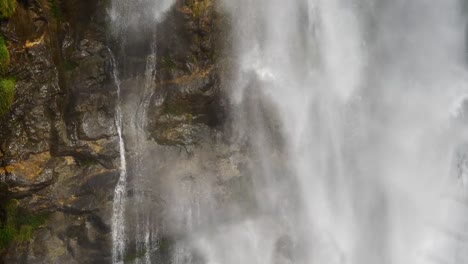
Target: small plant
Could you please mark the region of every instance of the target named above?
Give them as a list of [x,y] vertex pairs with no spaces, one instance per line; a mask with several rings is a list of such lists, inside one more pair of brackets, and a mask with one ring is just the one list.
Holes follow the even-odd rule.
[[14,13],[16,9],[17,4],[16,0],[0,0],[0,18],[2,18],[2,19],[11,17]]
[[22,243],[27,243],[31,238],[34,231],[41,226],[44,225],[47,219],[47,214],[34,214],[27,212],[20,211],[18,207],[18,201],[12,199],[8,201],[3,205],[3,209],[6,215],[6,221],[0,224],[0,253],[4,252],[13,242]]
[[[10,57],[9,52],[6,45],[5,40],[0,35],[0,74],[4,74],[6,71],[10,62]],[[0,0],[1,1],[3,0]]]
[[0,117],[9,111],[14,99],[15,87],[16,81],[12,78],[9,78],[5,79],[0,79]]

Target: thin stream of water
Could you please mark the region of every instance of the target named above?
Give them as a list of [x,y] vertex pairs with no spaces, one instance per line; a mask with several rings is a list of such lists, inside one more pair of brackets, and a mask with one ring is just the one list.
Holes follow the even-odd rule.
[[123,115],[121,105],[121,86],[116,63],[114,56],[110,50],[109,51],[111,57],[113,78],[117,91],[117,98],[115,124],[117,129],[119,142],[120,164],[120,172],[118,181],[115,188],[113,204],[112,227],[112,236],[113,246],[112,257],[113,263],[122,263],[126,247],[126,235],[125,224],[126,226],[125,218],[125,209],[127,197],[127,163],[125,153],[125,144],[122,132],[122,125]]

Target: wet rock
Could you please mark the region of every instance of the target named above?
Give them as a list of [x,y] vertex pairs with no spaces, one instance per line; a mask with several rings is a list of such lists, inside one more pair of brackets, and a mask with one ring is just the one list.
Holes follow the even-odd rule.
[[151,99],[149,108],[147,129],[152,138],[160,144],[169,145],[182,145],[186,146],[196,144],[203,138],[210,137],[210,130],[216,130],[221,128],[225,119],[226,107],[223,99],[218,66],[218,62],[214,54],[215,50],[220,49],[217,38],[221,35],[217,23],[218,15],[213,5],[209,3],[201,14],[187,5],[182,5],[164,22],[160,25],[161,39],[157,45],[159,57],[160,72],[157,77],[157,88]]
[[[49,0],[22,1],[15,16],[9,21],[2,22],[1,32],[5,35],[12,53],[12,64],[8,73],[17,79],[15,101],[9,114],[0,118],[0,199],[18,198],[20,208],[34,212],[48,212],[50,216],[45,224],[32,232],[31,239],[21,244],[13,243],[6,252],[0,252],[0,262],[11,263],[111,263],[111,224],[113,191],[119,175],[119,149],[115,121],[117,98],[106,37],[106,1],[82,0],[60,1],[61,17],[52,14]],[[221,87],[220,66],[217,56],[219,37],[218,16],[213,5],[209,5],[203,11],[189,10],[187,5],[175,8],[167,14],[167,19],[158,25],[156,90],[150,100],[145,127],[150,137],[171,154],[161,167],[161,175],[177,177],[177,182],[212,188],[217,201],[228,203],[233,207],[252,197],[245,194],[252,179],[243,173],[244,160],[239,150],[228,149],[220,135],[225,122],[226,108]],[[133,68],[122,81],[142,80],[148,45],[141,45],[134,49],[120,66]],[[168,198],[162,189],[155,193],[153,185],[145,185],[145,190],[131,190],[130,195],[150,197],[149,201],[162,207]],[[137,91],[123,90],[124,95],[133,100],[131,95],[142,91],[139,86]],[[193,171],[193,175],[175,168],[180,164]],[[169,262],[169,249],[162,253],[163,260]],[[173,239],[161,234],[161,241]],[[139,179],[129,174],[129,179],[135,181]],[[149,36],[140,36],[143,43]],[[193,149],[192,153],[179,151]],[[236,162],[233,166],[232,156]]]
[[44,225],[32,231],[31,238],[18,244],[14,240],[6,252],[0,249],[0,263],[110,263],[110,226],[108,222],[111,218],[113,189],[118,178],[118,143],[114,124],[115,94],[110,71],[110,57],[105,43],[105,1],[77,0],[61,1],[59,6],[60,16],[51,12],[51,1],[40,0],[19,2],[16,14],[8,21],[2,21],[0,29],[7,42],[11,57],[11,64],[7,74],[17,80],[15,98],[11,111],[0,119],[0,222],[7,217],[2,208],[4,201],[13,198],[18,199],[18,208],[30,212],[45,212],[52,215]]

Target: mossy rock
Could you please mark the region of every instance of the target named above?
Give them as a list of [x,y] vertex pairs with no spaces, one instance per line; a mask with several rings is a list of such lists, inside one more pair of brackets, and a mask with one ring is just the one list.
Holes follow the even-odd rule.
[[10,110],[11,106],[13,103],[14,98],[15,88],[16,81],[12,78],[7,78],[5,79],[0,79],[0,116],[2,116]]
[[[0,74],[4,74],[7,70],[8,66],[10,62],[10,57],[9,52],[6,45],[5,41],[1,36],[0,39]],[[3,0],[0,0],[1,1]]]
[[198,18],[202,17],[205,13],[213,4],[212,0],[194,0],[189,4],[191,9],[192,14],[194,18]]
[[14,13],[16,9],[17,5],[17,1],[15,0],[0,0],[0,18],[7,18],[11,17]]
[[2,208],[6,217],[5,222],[1,223],[0,230],[0,253],[7,249],[8,249],[9,245],[13,242],[16,236],[15,222],[17,213],[17,201],[15,200],[10,200],[3,205]]
[[0,254],[7,250],[12,243],[15,242],[21,244],[27,243],[31,240],[33,232],[38,228],[46,223],[48,215],[44,213],[32,213],[22,210],[18,207],[19,201],[11,199],[2,204],[1,209],[6,217],[0,224]]

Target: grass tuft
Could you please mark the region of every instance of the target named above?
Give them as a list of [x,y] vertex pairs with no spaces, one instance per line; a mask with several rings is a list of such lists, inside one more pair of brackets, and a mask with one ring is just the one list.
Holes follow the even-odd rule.
[[16,0],[0,0],[0,18],[2,18],[2,19],[11,17],[14,13],[16,9],[17,5],[17,4]]

